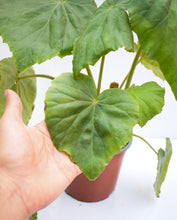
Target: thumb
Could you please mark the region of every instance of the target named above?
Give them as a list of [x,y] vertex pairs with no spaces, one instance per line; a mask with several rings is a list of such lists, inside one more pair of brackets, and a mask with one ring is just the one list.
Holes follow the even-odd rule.
[[19,97],[14,91],[10,90],[6,90],[5,92],[6,100],[6,104],[4,114],[3,116],[8,117],[13,118],[19,121],[22,121],[22,105],[21,101]]

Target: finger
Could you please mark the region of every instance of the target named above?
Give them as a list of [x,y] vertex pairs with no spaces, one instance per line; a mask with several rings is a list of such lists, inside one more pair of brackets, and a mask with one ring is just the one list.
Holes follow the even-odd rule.
[[14,91],[10,90],[6,90],[5,92],[6,100],[6,104],[4,113],[4,117],[13,118],[19,121],[22,121],[22,105],[21,101],[19,97]]

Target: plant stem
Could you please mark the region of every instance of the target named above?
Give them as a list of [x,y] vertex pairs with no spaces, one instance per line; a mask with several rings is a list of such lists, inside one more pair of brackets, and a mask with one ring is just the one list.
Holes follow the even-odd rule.
[[88,65],[86,68],[88,76],[92,78],[92,80],[94,80],[93,77],[92,73]]
[[23,76],[18,77],[18,80],[29,78],[39,77],[46,78],[51,79],[49,80],[54,80],[54,77],[48,75],[42,74],[37,74],[33,75],[29,75]]
[[99,75],[98,83],[97,90],[97,97],[100,93],[101,86],[103,71],[105,59],[105,56],[103,56],[101,62],[100,70]]
[[125,89],[129,88],[132,80],[135,69],[138,63],[139,58],[142,50],[140,45],[139,47],[135,57],[131,67],[130,71],[128,75],[127,83],[126,84]]
[[86,70],[88,75],[92,80],[96,88],[95,82],[91,71],[88,65],[86,68]]
[[135,134],[132,135],[144,141],[153,151],[156,155],[158,155],[157,151],[152,147],[152,144],[151,146],[149,142],[148,142],[143,138],[142,137]]
[[121,84],[119,88],[120,88],[121,90],[124,85],[129,75],[129,73],[128,73]]

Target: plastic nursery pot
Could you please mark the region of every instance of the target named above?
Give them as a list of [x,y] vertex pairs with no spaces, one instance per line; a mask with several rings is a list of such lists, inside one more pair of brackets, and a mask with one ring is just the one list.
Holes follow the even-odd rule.
[[122,148],[120,153],[115,155],[105,169],[101,175],[94,181],[90,181],[82,174],[75,178],[65,191],[68,194],[76,199],[80,201],[87,202],[97,202],[105,199],[114,191],[120,171],[120,170],[125,153],[127,149],[131,146],[132,142],[131,140],[124,148]]

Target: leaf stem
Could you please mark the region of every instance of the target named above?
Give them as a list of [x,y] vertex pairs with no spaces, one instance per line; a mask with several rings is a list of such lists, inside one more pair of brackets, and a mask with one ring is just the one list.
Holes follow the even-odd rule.
[[88,76],[92,78],[92,80],[94,80],[93,77],[92,73],[88,65],[86,68]]
[[97,97],[100,93],[101,86],[103,71],[105,59],[105,56],[102,56],[102,58],[100,68],[99,76],[97,90]]
[[54,80],[55,78],[51,76],[43,74],[36,74],[34,75],[27,75],[18,77],[18,80],[29,78],[39,77],[46,78],[51,79],[49,80]]
[[157,155],[158,155],[157,151],[151,146],[153,145],[149,145],[151,144],[145,140],[145,139],[138,135],[134,134],[133,135],[133,136],[138,138],[144,141],[151,149],[152,151],[153,149],[153,152]]
[[124,79],[120,86],[120,88],[121,90],[124,85],[129,75],[129,72]]
[[86,70],[88,75],[92,80],[96,88],[95,82],[91,71],[88,65],[86,68]]
[[139,47],[135,57],[131,67],[130,71],[128,75],[127,83],[126,84],[125,89],[129,88],[132,80],[135,69],[138,63],[138,62],[142,49],[140,45]]

